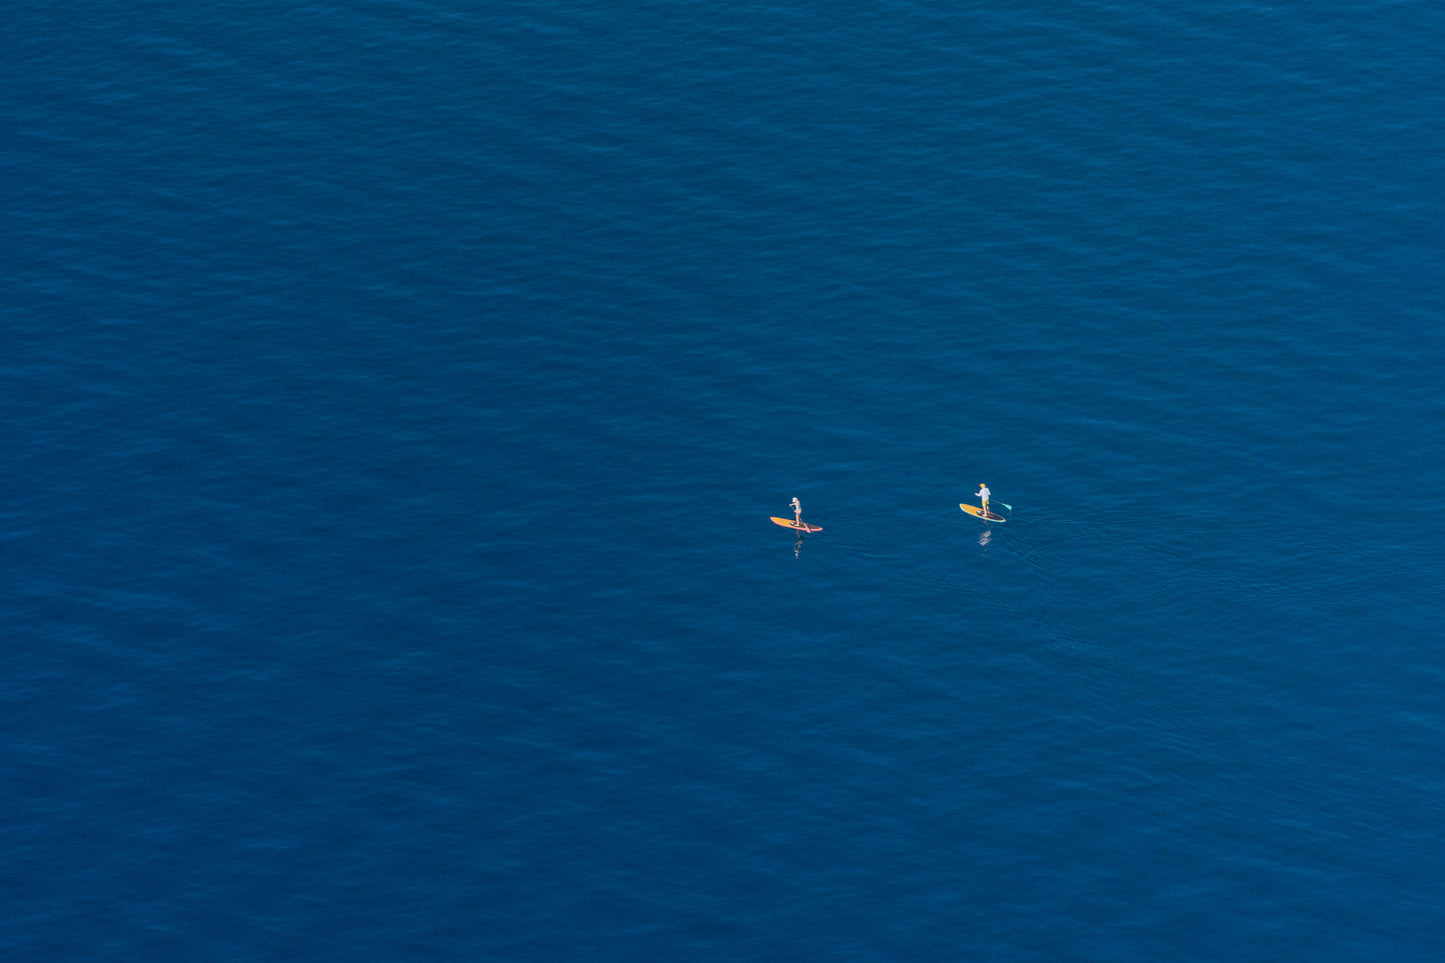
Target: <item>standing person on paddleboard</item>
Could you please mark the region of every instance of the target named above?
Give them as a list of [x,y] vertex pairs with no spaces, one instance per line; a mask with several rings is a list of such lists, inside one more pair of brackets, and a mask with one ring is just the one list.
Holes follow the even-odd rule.
[[784,517],[770,516],[770,521],[778,525],[792,529],[802,533],[814,533],[823,531],[821,526],[805,524],[801,518],[801,504],[796,497],[791,500],[790,506],[793,510],[795,517],[791,520]]
[[980,491],[975,495],[981,499],[981,505],[984,515],[989,515],[989,500],[991,493],[984,483],[980,483]]

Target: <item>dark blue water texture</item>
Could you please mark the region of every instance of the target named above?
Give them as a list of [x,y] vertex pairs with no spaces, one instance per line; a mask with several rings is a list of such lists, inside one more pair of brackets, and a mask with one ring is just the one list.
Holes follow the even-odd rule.
[[[1445,955],[1441,460],[1445,12],[1428,4],[1093,2],[726,5],[387,0],[101,4],[17,8],[9,22],[3,332],[3,752],[0,949],[7,960],[806,961],[1437,961]],[[988,526],[958,510],[983,481],[1008,521]],[[821,533],[803,537],[768,523],[796,496]]]

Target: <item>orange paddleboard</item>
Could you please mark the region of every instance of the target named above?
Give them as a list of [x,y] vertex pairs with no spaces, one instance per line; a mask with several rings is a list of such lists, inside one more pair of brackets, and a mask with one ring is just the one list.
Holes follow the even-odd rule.
[[986,521],[995,522],[1005,522],[1005,518],[992,512],[985,513],[980,507],[964,503],[960,503],[959,507],[967,513]]
[[820,532],[823,530],[821,526],[811,526],[806,523],[797,523],[792,519],[776,517],[770,517],[770,520],[774,523],[787,528],[802,532]]

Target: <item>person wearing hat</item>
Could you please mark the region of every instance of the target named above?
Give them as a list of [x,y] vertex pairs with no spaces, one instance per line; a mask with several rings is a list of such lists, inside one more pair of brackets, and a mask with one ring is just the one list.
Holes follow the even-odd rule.
[[984,483],[980,483],[980,490],[975,495],[981,499],[981,504],[984,515],[990,514],[989,509],[989,505],[990,491]]

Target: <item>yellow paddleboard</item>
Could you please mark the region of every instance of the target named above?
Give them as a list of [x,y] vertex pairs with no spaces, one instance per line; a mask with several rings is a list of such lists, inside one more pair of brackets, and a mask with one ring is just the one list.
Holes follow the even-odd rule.
[[964,503],[960,503],[959,507],[965,512],[983,520],[991,522],[1005,522],[1005,518],[990,511],[985,513],[980,507]]
[[776,517],[769,517],[773,523],[801,532],[822,532],[822,526],[811,526],[806,523],[797,523],[792,519]]

